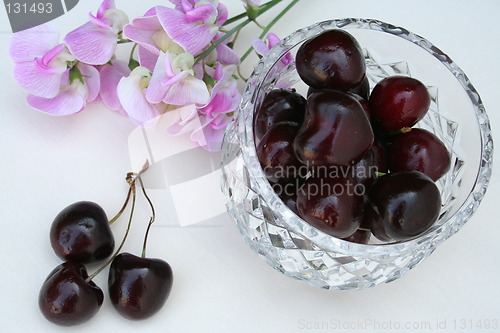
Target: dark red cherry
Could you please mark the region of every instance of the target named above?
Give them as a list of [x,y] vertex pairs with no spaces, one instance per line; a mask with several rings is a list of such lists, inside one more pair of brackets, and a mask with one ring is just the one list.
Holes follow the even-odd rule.
[[298,130],[298,124],[291,122],[283,122],[274,125],[262,138],[257,148],[257,153],[261,166],[269,181],[274,182],[279,182],[291,180],[298,178],[303,167],[302,163],[298,160],[294,152],[293,142]]
[[365,77],[366,66],[362,50],[359,44],[352,35],[343,30],[335,29],[326,31],[315,37],[308,40],[302,44],[297,52],[296,61],[296,68],[299,75],[304,82],[310,86],[320,89],[325,88],[336,89],[346,91],[360,85]]
[[441,140],[435,135],[427,130],[415,128],[408,132],[396,135],[392,140],[392,144],[389,152],[390,167],[391,171],[415,170],[422,172],[435,181],[441,177],[450,169],[451,161],[449,152]]
[[[366,103],[367,103],[370,91],[369,81],[367,77],[365,75],[365,78],[360,85],[354,88],[350,89],[346,91],[352,94],[357,95]],[[322,89],[318,89],[313,87],[309,87],[307,93],[307,98],[313,93],[317,92],[321,90],[335,90],[333,89],[328,89],[326,88]],[[368,104],[366,107],[368,108]]]
[[311,95],[307,102],[307,111],[306,118],[297,135],[294,142],[295,153],[299,161],[309,166],[353,165],[359,161],[373,145],[374,135],[368,118],[360,103],[350,95],[339,91],[321,91]]
[[357,164],[348,168],[353,168],[352,170],[348,170],[353,173],[351,175],[356,182],[364,185],[367,189],[373,182],[376,178],[378,173],[388,173],[387,162],[387,154],[384,147],[383,147],[376,138],[371,148],[363,157]]
[[369,120],[371,119],[371,115],[370,114],[368,102],[364,98],[357,94],[351,93],[349,94],[356,99],[362,106]]
[[359,190],[353,180],[348,177],[335,177],[331,178],[310,178],[306,180],[299,190],[296,203],[299,216],[314,227],[330,235],[337,237],[347,237],[354,233],[360,225],[363,214],[363,193],[358,193]]
[[89,263],[105,259],[110,256],[114,248],[114,238],[104,211],[98,204],[86,201],[77,202],[65,208],[57,215],[52,224],[50,232],[50,239],[52,247],[57,255],[64,260],[85,263]]
[[170,265],[166,262],[160,259],[143,258],[127,253],[120,253],[113,261],[110,267],[108,283],[109,287],[109,293],[112,304],[119,313],[126,318],[135,320],[148,318],[158,312],[165,303],[170,294],[173,282],[173,274]]
[[366,225],[367,227],[376,238],[382,241],[388,242],[393,240],[386,234],[384,226],[382,219],[378,213],[374,209],[369,202],[365,207],[364,215],[362,225]]
[[300,125],[304,121],[306,100],[299,94],[293,91],[282,89],[274,89],[266,95],[254,119],[254,131],[256,138],[261,139],[272,126],[280,122],[287,121],[291,121]]
[[358,228],[353,234],[347,237],[341,239],[351,242],[361,244],[368,244],[369,241],[371,236],[371,233],[369,229]]
[[373,119],[378,127],[388,132],[397,131],[405,127],[411,127],[424,117],[430,106],[430,96],[426,87],[419,81],[413,78],[402,76],[391,76],[380,81],[374,88],[369,99],[369,108]]
[[[357,94],[350,92],[349,91],[349,95],[353,97],[361,104],[369,119],[370,119],[370,113],[368,103],[364,98]],[[307,98],[314,93],[322,91],[334,91],[336,90],[326,89],[316,89],[312,87],[309,87],[307,94]]]
[[423,233],[433,225],[439,216],[441,205],[441,199],[439,191],[433,180],[423,173],[416,171],[404,171],[400,172],[393,172],[378,178],[371,188],[369,195],[369,200],[373,208],[380,216],[385,234],[389,237],[396,240],[405,240],[413,238]]
[[48,276],[43,284],[39,294],[39,307],[44,316],[50,321],[56,324],[66,326],[74,325],[82,323],[88,320],[95,315],[102,305],[104,296],[102,290],[91,281],[87,283],[86,279],[88,276],[86,268],[82,264],[71,262],[65,262],[54,269]]
[[364,80],[362,81],[360,85],[356,87],[349,90],[349,92],[360,96],[360,97],[366,101],[368,101],[370,93],[370,86],[369,82],[368,77],[365,76]]

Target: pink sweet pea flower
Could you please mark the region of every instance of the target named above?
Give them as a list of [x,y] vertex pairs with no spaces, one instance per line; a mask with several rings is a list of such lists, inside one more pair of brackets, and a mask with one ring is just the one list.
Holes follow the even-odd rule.
[[[279,37],[273,33],[268,33],[267,38],[267,44],[262,40],[258,38],[254,38],[252,41],[252,45],[257,53],[263,56],[267,55],[272,48],[282,40]],[[294,61],[292,56],[289,52],[283,57],[281,58],[281,62],[286,66]]]
[[59,92],[62,77],[67,69],[67,62],[75,59],[64,46],[63,44],[59,44],[59,33],[50,24],[45,24],[31,29],[22,31],[14,34],[10,46],[10,53],[11,57],[15,63],[14,72],[14,77],[18,84],[32,95],[49,98],[55,97]]
[[[279,37],[272,33],[267,34],[267,44],[263,41],[257,38],[252,41],[252,45],[257,53],[263,56],[268,54],[271,49],[280,41]],[[294,61],[293,57],[290,53],[286,53],[281,59],[280,61],[275,64],[271,71],[271,73],[282,72],[284,68],[293,63]],[[280,74],[275,86],[277,88],[289,89],[293,84],[293,80],[289,72],[284,71],[285,74]]]
[[116,51],[118,34],[122,31],[124,26],[128,23],[128,17],[124,12],[115,8],[114,0],[104,0],[99,9],[96,16],[89,14],[90,21],[69,33],[64,40],[72,54],[79,60],[85,63],[96,65],[101,65],[107,63],[112,57]]
[[147,100],[151,103],[156,104],[162,102],[175,105],[206,104],[210,99],[210,95],[206,85],[201,79],[196,78],[193,70],[194,58],[190,53],[183,53],[179,55],[172,55],[168,51],[165,53],[161,52],[159,57],[146,93]]
[[149,126],[153,124],[156,117],[160,115],[166,109],[166,105],[162,103],[153,104],[148,101],[145,94],[146,88],[150,85],[151,77],[150,71],[146,67],[139,66],[132,71],[128,77],[123,77],[119,82],[117,88],[117,95],[122,106],[127,115],[137,124],[141,126]]
[[[203,49],[207,47],[213,39],[219,30],[218,24],[222,24],[227,18],[227,10],[212,1],[181,0],[183,1],[171,1],[176,5],[176,9],[169,8],[157,5],[156,10],[159,20],[169,37],[182,47],[186,52],[196,56],[201,53]],[[222,9],[220,16],[218,8]]]
[[123,115],[127,115],[119,99],[118,94],[117,88],[119,83],[121,79],[130,75],[130,70],[126,62],[118,60],[119,61],[113,61],[113,64],[107,64],[100,67],[100,91],[99,95],[103,103],[110,109],[118,112]]
[[139,61],[141,65],[153,71],[161,50],[164,52],[169,51],[175,54],[179,54],[184,52],[184,49],[172,40],[166,33],[157,17],[155,8],[151,8],[144,16],[135,19],[124,27],[123,36],[135,42],[139,45]]
[[95,100],[99,94],[100,84],[100,75],[96,68],[79,62],[76,68],[66,70],[62,75],[58,94],[51,98],[32,95],[28,95],[28,104],[35,109],[56,116],[70,115],[78,112],[84,109],[87,104]]
[[224,68],[218,63],[213,73],[213,77],[217,82],[211,92],[211,100],[206,105],[183,109],[179,116],[179,121],[167,129],[171,135],[177,135],[185,133],[191,133],[191,139],[202,147],[210,151],[219,151],[227,124],[232,120],[232,113],[237,110],[239,104],[241,99],[241,95],[237,87],[237,82],[232,75],[236,73],[236,66],[228,66]]
[[[217,61],[227,65],[237,64],[241,61],[237,53],[231,48],[227,45],[233,38],[230,37],[217,46],[215,50],[216,56]],[[215,36],[214,41],[216,41],[221,38],[225,34],[222,32],[220,32]]]

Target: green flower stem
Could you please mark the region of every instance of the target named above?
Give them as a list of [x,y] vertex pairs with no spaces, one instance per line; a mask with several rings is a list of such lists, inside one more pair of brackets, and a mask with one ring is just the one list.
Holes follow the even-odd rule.
[[117,44],[121,44],[130,43],[134,41],[127,39],[119,39],[117,42]]
[[[239,30],[249,24],[253,20],[247,19],[232,29],[228,31],[228,32],[210,47],[205,51],[196,59],[195,64],[199,62],[209,55],[216,47],[227,39]],[[257,17],[263,14],[270,9],[283,0],[273,0],[268,3],[268,6],[258,12]],[[295,0],[294,2],[298,1],[299,0]]]
[[[223,25],[224,26],[228,25],[237,21],[248,16],[246,11],[244,12],[239,14],[233,17],[228,19]],[[270,5],[275,5],[272,3],[276,1],[271,1],[269,2],[264,4],[260,6],[259,5],[258,11],[264,10]],[[279,0],[278,2],[282,1],[283,0]]]
[[[270,30],[287,12],[296,4],[301,0],[293,0],[287,7],[270,22],[264,29],[259,37],[259,39],[263,39]],[[252,51],[254,47],[250,47],[240,59],[240,63],[242,63],[249,55]]]
[[131,51],[129,59],[128,67],[132,72],[135,68],[140,66],[140,63],[136,60],[135,60],[133,56],[136,49],[138,45],[139,44],[135,43],[132,48]]
[[265,27],[260,24],[257,20],[253,20],[254,23],[260,28],[264,30],[265,30]]

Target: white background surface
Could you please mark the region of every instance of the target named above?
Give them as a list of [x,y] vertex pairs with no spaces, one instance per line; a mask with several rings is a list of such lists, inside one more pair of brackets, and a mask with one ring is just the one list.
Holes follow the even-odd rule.
[[[152,318],[139,322],[126,321],[113,309],[107,298],[98,314],[91,321],[70,330],[76,332],[267,332],[414,332],[427,331],[488,332],[484,326],[486,320],[500,320],[500,267],[498,257],[500,250],[500,230],[497,198],[500,193],[498,170],[494,170],[489,190],[479,210],[460,232],[440,246],[433,255],[402,279],[367,290],[346,292],[316,289],[282,276],[260,259],[245,245],[236,228],[226,215],[215,226],[175,227],[158,217],[159,225],[152,228],[147,255],[166,259],[173,266],[175,277],[173,291],[165,307]],[[63,208],[74,201],[91,200],[100,203],[111,217],[121,205],[127,190],[124,177],[130,167],[127,139],[134,126],[126,119],[97,104],[72,117],[54,118],[32,110],[25,103],[26,93],[16,85],[11,74],[13,66],[8,54],[8,46],[11,35],[5,11],[0,8],[0,117],[2,127],[0,131],[0,208],[1,216],[0,247],[0,332],[51,332],[68,331],[46,321],[38,310],[37,300],[39,289],[46,276],[60,261],[53,253],[48,240],[49,228],[54,216]],[[346,17],[374,18],[404,27],[428,39],[449,55],[467,74],[481,95],[492,124],[495,142],[500,142],[496,129],[500,127],[499,76],[500,32],[497,21],[500,14],[500,1],[440,0],[399,1],[303,0],[272,30],[282,37],[301,27],[326,19]],[[89,11],[97,11],[100,1],[84,0],[71,12],[54,22],[65,33],[84,22]],[[124,249],[139,255],[148,214],[146,203],[141,200],[132,233]],[[117,0],[118,7],[124,9],[132,19],[156,4],[166,4],[165,0]],[[241,33],[237,49],[241,55],[248,46],[247,41],[261,32],[254,25]],[[232,16],[241,11],[240,0],[224,0]],[[116,238],[120,239],[127,221],[123,220],[113,226]],[[106,292],[107,270],[94,280]],[[275,9],[260,20],[265,25],[279,10]],[[244,65],[244,72],[249,73],[253,64],[251,60]]]

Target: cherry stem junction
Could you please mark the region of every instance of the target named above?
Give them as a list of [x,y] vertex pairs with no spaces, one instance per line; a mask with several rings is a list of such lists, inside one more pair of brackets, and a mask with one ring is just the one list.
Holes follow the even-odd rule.
[[[136,197],[136,181],[144,171],[146,171],[149,166],[149,161],[146,161],[142,169],[137,173],[128,173],[126,179],[127,182],[130,186],[129,192],[131,192],[132,200],[132,204],[131,208],[128,222],[126,230],[123,238],[119,246],[115,252],[109,260],[104,264],[95,272],[86,278],[86,282],[88,283],[111,263],[116,257],[120,252],[128,236],[133,218],[134,213],[135,209]],[[128,197],[126,203],[127,203],[129,198]]]

